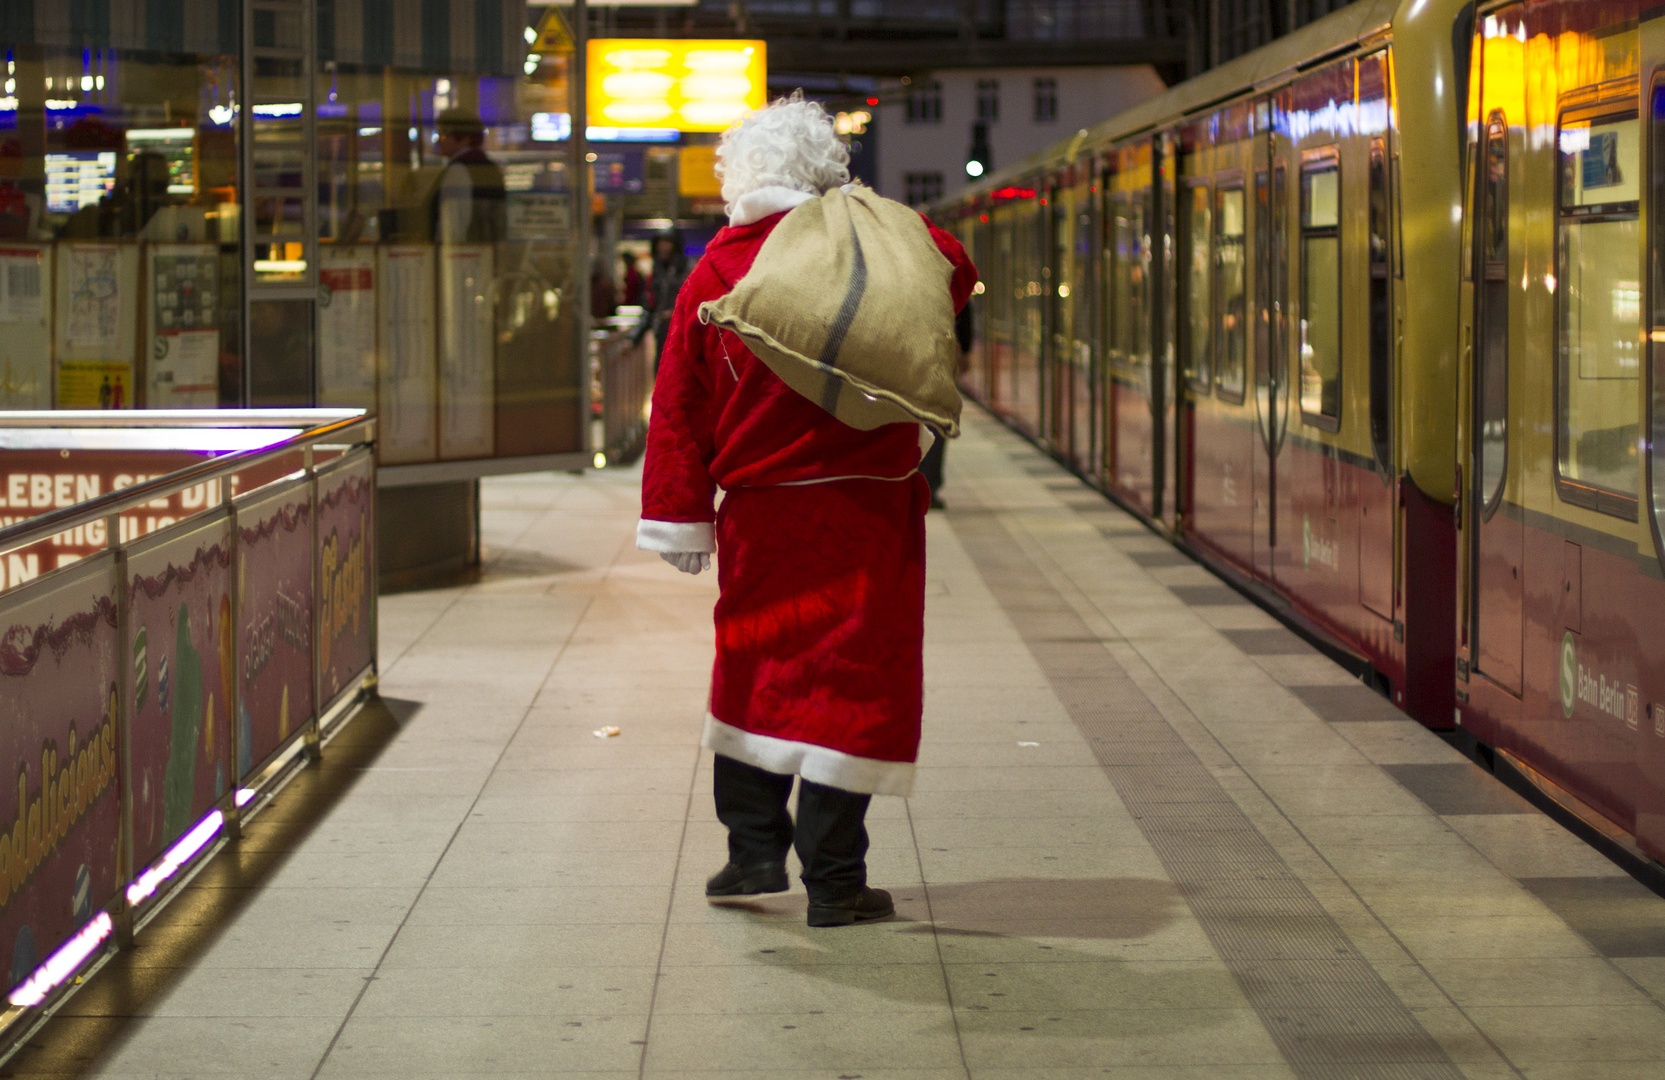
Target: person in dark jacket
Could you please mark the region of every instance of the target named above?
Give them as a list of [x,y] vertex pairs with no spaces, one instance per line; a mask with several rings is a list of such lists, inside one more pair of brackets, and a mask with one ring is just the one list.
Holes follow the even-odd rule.
[[[919,470],[930,488],[930,508],[943,509],[945,505],[939,493],[943,485],[943,473],[946,441],[939,436],[934,436],[932,444],[920,462]],[[973,344],[973,328],[971,308],[968,303],[957,312],[955,320],[955,332],[961,355],[961,374],[965,372],[965,358],[969,353]]]
[[485,128],[479,116],[460,107],[442,111],[436,121],[436,149],[447,160],[432,191],[432,238],[441,243],[488,243],[503,239],[506,232],[506,192],[503,169],[484,152]]
[[658,235],[652,245],[653,259],[647,290],[647,308],[651,317],[645,320],[637,336],[638,342],[650,325],[656,336],[655,372],[663,353],[679,291],[690,273],[680,232],[672,229]]

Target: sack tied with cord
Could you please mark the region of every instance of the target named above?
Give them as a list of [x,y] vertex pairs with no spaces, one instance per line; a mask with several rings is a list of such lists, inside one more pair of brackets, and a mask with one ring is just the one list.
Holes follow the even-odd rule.
[[732,331],[786,384],[855,429],[868,430],[896,422],[923,422],[950,439],[958,436],[962,402],[955,383],[958,356],[950,282],[954,271],[917,212],[857,184],[832,189],[793,208],[767,237],[750,271],[726,296],[699,305],[700,322]]

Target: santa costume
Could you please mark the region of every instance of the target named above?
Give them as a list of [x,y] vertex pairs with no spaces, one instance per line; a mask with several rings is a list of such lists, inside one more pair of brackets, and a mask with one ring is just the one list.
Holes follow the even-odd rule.
[[[730,862],[707,889],[714,896],[785,890],[785,853],[796,840],[815,925],[835,925],[889,914],[889,895],[866,887],[864,814],[871,794],[907,795],[912,788],[922,717],[925,514],[931,496],[917,469],[931,435],[920,424],[900,423],[857,431],[786,385],[731,332],[700,323],[698,307],[727,294],[746,275],[766,238],[789,210],[848,180],[846,155],[820,106],[792,98],[757,112],[726,134],[719,154],[730,221],[710,242],[677,299],[653,395],[637,544],[696,574],[717,554],[720,595],[714,610],[716,657],[702,744],[716,753],[717,816],[730,828]],[[950,288],[955,308],[964,307],[977,273],[956,239],[932,226],[929,234],[953,268]],[[785,807],[794,774],[802,780],[796,827]]]

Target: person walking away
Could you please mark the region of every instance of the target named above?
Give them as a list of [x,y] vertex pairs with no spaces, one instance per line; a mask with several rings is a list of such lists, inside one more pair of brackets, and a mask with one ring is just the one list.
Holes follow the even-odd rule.
[[[745,118],[723,135],[717,158],[730,223],[715,236],[677,299],[654,391],[637,543],[689,574],[699,574],[719,554],[715,663],[702,744],[714,752],[714,796],[718,817],[728,829],[728,862],[707,884],[707,896],[719,899],[787,890],[786,851],[797,847],[811,926],[838,926],[884,918],[895,912],[888,892],[867,886],[865,816],[873,794],[908,795],[913,781],[923,703],[923,638],[926,483],[918,476],[923,426],[909,421],[859,430],[789,386],[732,331],[704,321],[705,310],[736,289],[787,212],[849,184],[848,155],[821,106],[793,95]],[[977,274],[957,240],[897,207],[943,275],[931,294],[879,297],[903,320],[924,324],[910,303],[966,304]],[[795,776],[800,787],[797,821],[787,811]],[[829,280],[834,309],[845,288]],[[866,273],[884,252],[868,251]],[[718,487],[726,492],[719,509],[712,509]],[[664,280],[656,259],[655,291]]]
[[663,361],[666,345],[680,290],[689,275],[689,269],[680,232],[672,228],[655,237],[652,246],[652,263],[647,289],[647,308],[649,313],[635,339],[638,343],[649,327],[655,332],[656,340],[655,373]]
[[[919,470],[930,488],[930,509],[945,509],[945,504],[939,495],[944,482],[944,467],[946,440],[939,436],[935,436],[921,461]],[[961,358],[956,374],[963,375],[967,369],[967,357],[973,345],[973,332],[972,313],[969,303],[958,311],[955,318],[955,335]]]

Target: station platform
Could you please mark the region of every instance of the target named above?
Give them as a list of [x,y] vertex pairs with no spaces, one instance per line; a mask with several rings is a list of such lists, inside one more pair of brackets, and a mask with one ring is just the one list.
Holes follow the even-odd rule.
[[726,852],[710,799],[710,757],[698,747],[709,674],[715,575],[687,578],[633,545],[639,476],[628,470],[493,479],[482,485],[486,568],[475,584],[381,599],[382,709],[353,723],[175,901],[7,1064],[6,1075],[109,1077],[640,1077],[871,1080],[1414,1078],[1637,1080],[1665,1076],[1665,902],[1281,625],[990,419],[971,415],[948,455],[947,511],[929,516],[925,738],[915,796],[873,800],[870,880],[897,895],[895,921],[821,931],[805,927],[803,892],[714,907],[702,889]]

